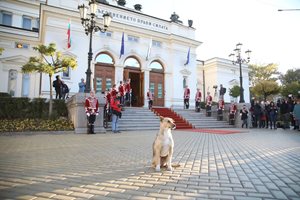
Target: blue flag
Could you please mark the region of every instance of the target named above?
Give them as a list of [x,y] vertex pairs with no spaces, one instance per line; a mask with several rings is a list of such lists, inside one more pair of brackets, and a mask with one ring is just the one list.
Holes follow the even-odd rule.
[[119,57],[120,59],[123,54],[124,56],[124,33],[123,31],[122,37],[121,46],[120,53],[120,57]]
[[189,48],[187,56],[187,60],[185,64],[183,65],[188,65],[189,64],[190,56],[190,48]]

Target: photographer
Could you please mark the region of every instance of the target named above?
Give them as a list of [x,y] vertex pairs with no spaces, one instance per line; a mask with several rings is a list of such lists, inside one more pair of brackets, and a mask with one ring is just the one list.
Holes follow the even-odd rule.
[[120,131],[118,129],[118,122],[120,117],[121,119],[122,114],[121,110],[122,106],[122,104],[120,104],[120,97],[119,92],[117,95],[112,97],[110,103],[110,104],[112,111],[112,129],[113,133],[120,133]]

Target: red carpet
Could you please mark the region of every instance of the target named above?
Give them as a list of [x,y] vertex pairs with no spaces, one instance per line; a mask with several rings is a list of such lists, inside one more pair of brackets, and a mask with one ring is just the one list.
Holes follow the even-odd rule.
[[175,122],[176,126],[176,129],[191,129],[193,128],[191,124],[190,124],[179,116],[177,113],[168,108],[163,108],[161,107],[157,108],[153,107],[152,110],[155,114],[159,116],[168,117],[172,118]]
[[228,134],[241,133],[241,131],[237,130],[230,130],[214,129],[188,129],[184,131],[195,132],[207,133],[218,134]]

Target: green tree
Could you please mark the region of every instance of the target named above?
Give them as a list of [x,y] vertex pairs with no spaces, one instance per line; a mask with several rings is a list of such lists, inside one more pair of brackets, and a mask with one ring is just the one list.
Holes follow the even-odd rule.
[[238,85],[234,85],[233,87],[229,89],[229,95],[234,98],[238,98],[236,97],[240,96],[240,87]]
[[273,95],[275,95],[279,93],[280,91],[280,87],[276,81],[270,80],[262,80],[258,82],[257,81],[256,85],[251,88],[251,92],[256,96],[259,97],[263,97],[264,100],[266,100],[268,96]]
[[284,74],[280,74],[279,78],[282,84],[283,85],[292,84],[290,83],[296,82],[300,83],[300,69],[290,69]]
[[296,97],[300,94],[298,93],[300,90],[300,82],[298,81],[293,81],[295,82],[288,83],[282,86],[281,93],[281,94],[283,97],[287,97],[290,93],[291,94],[295,97]]
[[0,47],[0,54],[1,56],[4,50],[4,48]]
[[281,73],[278,72],[278,65],[276,64],[270,63],[272,64],[264,65],[249,65],[249,80],[252,86],[254,86],[259,82],[263,80],[268,81],[274,81],[278,80],[277,76]]
[[50,43],[48,46],[44,45],[38,45],[37,47],[33,47],[33,49],[39,53],[39,57],[30,57],[28,62],[24,65],[22,67],[22,72],[25,73],[31,73],[35,72],[44,73],[49,75],[50,87],[50,91],[49,112],[49,118],[52,114],[52,109],[53,105],[52,98],[52,78],[53,74],[64,71],[66,71],[69,66],[72,70],[73,69],[77,67],[77,61],[73,58],[66,56],[62,56],[61,52],[56,50],[56,46],[54,43]]

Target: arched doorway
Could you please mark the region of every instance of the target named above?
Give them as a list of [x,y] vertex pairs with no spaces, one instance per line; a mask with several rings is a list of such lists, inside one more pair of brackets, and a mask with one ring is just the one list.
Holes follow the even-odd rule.
[[124,65],[125,66],[124,71],[123,77],[125,81],[129,79],[131,79],[131,83],[132,95],[132,106],[136,106],[139,107],[144,105],[144,74],[145,73],[141,72],[141,67],[140,63],[137,59],[133,57],[130,57],[125,60]]
[[107,53],[105,52],[98,54],[95,59],[96,64],[95,65],[94,87],[96,92],[100,92],[104,93],[107,90],[111,89],[113,84],[115,83],[115,73],[114,62],[113,58]]
[[151,71],[150,72],[150,83],[149,87],[152,92],[154,95],[153,106],[164,106],[164,70],[162,64],[158,61],[153,61],[152,63],[151,61],[150,67]]

